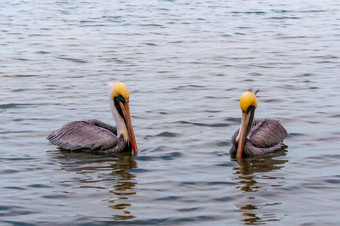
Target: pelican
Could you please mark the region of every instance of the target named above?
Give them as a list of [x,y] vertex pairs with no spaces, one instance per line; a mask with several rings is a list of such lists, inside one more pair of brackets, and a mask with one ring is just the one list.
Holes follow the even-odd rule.
[[68,123],[61,128],[51,133],[47,138],[52,144],[56,145],[65,150],[90,152],[97,153],[109,154],[132,150],[134,157],[137,153],[137,146],[134,133],[132,126],[129,107],[129,99],[130,95],[127,87],[124,83],[118,82],[113,84],[110,94],[110,105],[117,127],[114,127],[105,123],[95,119],[79,121],[75,121]]
[[250,90],[243,93],[240,98],[240,105],[242,112],[242,119],[240,129],[236,131],[231,140],[233,146],[230,151],[230,154],[239,158],[250,156],[264,155],[265,154],[270,153],[281,150],[285,145],[283,142],[284,138],[288,135],[286,129],[282,126],[278,120],[270,119],[254,119],[255,110],[258,104],[256,96],[258,90],[254,92],[251,88]]

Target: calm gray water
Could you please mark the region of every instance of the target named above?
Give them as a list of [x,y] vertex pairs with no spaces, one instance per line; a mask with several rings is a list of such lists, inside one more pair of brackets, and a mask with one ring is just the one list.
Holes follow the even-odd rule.
[[[96,0],[90,1],[42,0],[12,1],[6,0],[1,2],[0,17],[0,92],[0,224],[93,224],[120,223],[127,224],[196,225],[265,224],[271,225],[340,224],[340,114],[339,110],[340,26],[340,4],[333,0],[263,1],[238,0],[182,1],[112,1]],[[130,105],[135,133],[140,152],[134,159],[128,155],[108,156],[63,152],[48,143],[45,137],[53,130],[72,120],[96,118],[108,123],[115,124],[109,108],[107,81],[125,81],[131,92]],[[261,89],[256,117],[278,118],[290,133],[285,142],[288,146],[287,151],[278,155],[236,162],[229,157],[230,137],[239,126],[241,114],[238,101],[240,95],[251,86]]]

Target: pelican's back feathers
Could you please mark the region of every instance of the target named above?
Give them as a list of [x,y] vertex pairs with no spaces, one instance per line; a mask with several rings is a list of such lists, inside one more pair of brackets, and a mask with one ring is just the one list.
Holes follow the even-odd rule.
[[263,148],[272,147],[281,142],[282,142],[287,135],[287,133],[286,129],[282,126],[278,120],[268,119],[255,119],[252,125],[252,127],[248,137],[249,137],[251,143],[256,147]]
[[[284,138],[287,136],[287,132],[285,128],[281,124],[278,120],[268,119],[254,119],[248,138],[245,143],[244,152],[244,156],[251,156],[262,155],[273,152],[278,151],[285,147],[285,145],[283,142]],[[231,140],[232,144],[232,148],[230,150],[230,154],[235,157],[237,150],[237,145],[236,138],[239,133],[239,128],[233,135]]]
[[112,148],[116,146],[118,142],[118,138],[116,136],[117,131],[115,127],[109,125],[102,122],[98,120],[85,120],[81,121],[77,121],[71,122],[63,126],[62,128],[51,133],[47,138],[51,143],[60,147],[67,150],[79,150],[83,149],[92,150],[103,150]]

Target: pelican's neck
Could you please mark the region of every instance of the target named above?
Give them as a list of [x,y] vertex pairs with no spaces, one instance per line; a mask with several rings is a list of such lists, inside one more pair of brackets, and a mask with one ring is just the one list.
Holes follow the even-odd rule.
[[117,129],[117,137],[118,137],[122,134],[124,138],[125,141],[128,141],[129,139],[128,131],[124,120],[120,114],[118,112],[114,104],[114,102],[111,98],[110,100],[110,105],[111,111],[114,117],[116,123]]

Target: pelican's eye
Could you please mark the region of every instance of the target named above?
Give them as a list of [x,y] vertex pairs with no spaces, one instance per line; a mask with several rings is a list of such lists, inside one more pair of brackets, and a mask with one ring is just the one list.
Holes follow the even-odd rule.
[[249,112],[256,109],[256,107],[251,105],[252,106],[249,106],[246,112],[246,113],[250,113]]
[[117,101],[121,101],[119,102],[125,103],[126,102],[125,98],[121,95],[119,95],[113,98]]

